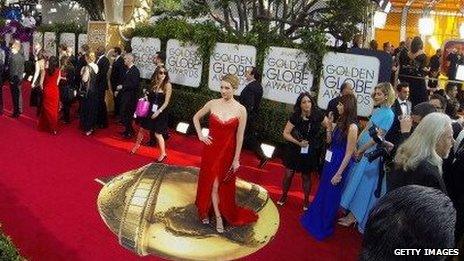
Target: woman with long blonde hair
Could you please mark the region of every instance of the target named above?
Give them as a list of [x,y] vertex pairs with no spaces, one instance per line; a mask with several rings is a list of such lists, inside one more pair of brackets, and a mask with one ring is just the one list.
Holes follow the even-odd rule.
[[[386,82],[377,85],[374,90],[372,97],[375,108],[372,113],[370,120],[359,137],[357,143],[357,147],[354,156],[357,162],[353,167],[350,173],[348,182],[342,195],[341,206],[345,209],[350,212],[347,216],[339,220],[339,224],[343,226],[349,226],[356,223],[359,223],[358,229],[363,232],[370,209],[374,206],[378,199],[374,194],[378,185],[379,175],[383,167],[380,157],[371,161],[364,155],[373,151],[377,148],[376,143],[369,134],[369,128],[374,127],[377,129],[378,135],[384,137],[393,124],[394,114],[390,107],[396,98],[394,90],[390,83]],[[385,182],[382,182],[382,189],[380,193],[382,196],[386,191],[386,187]]]

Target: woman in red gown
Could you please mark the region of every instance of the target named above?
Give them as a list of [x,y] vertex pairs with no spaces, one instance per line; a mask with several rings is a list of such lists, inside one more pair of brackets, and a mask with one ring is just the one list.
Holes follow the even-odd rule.
[[48,62],[48,67],[46,70],[43,87],[43,100],[41,114],[39,120],[38,127],[39,131],[43,131],[52,133],[57,134],[58,117],[59,107],[59,95],[58,84],[60,76],[59,63],[58,58],[54,56],[51,56]]
[[[216,220],[216,230],[220,233],[224,232],[223,217],[231,226],[238,226],[248,224],[256,221],[258,217],[256,213],[248,209],[237,206],[235,199],[235,194],[236,188],[235,184],[236,178],[235,174],[239,167],[239,159],[242,146],[247,114],[245,108],[233,98],[234,91],[238,88],[239,80],[237,76],[228,74],[222,78],[220,90],[222,98],[212,100],[206,103],[204,107],[197,112],[193,118],[193,120],[199,139],[206,144],[203,151],[196,198],[196,204],[200,220],[205,224],[209,224],[209,215],[214,213]],[[201,131],[200,119],[209,113],[209,135],[204,137]]]

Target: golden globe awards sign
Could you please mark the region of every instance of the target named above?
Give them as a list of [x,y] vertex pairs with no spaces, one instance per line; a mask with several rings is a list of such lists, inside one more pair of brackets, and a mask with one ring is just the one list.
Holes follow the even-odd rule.
[[263,97],[272,100],[285,103],[294,104],[299,94],[306,91],[309,92],[313,83],[313,76],[307,65],[307,55],[300,50],[287,48],[275,47],[270,47],[267,55],[264,61],[263,76],[262,75]]
[[323,67],[322,76],[319,87],[318,102],[319,107],[326,109],[330,100],[339,95],[341,85],[345,82],[350,83],[353,87],[353,92],[357,99],[358,111],[358,116],[370,116],[373,106],[371,95],[378,82],[380,64],[379,60],[375,57],[341,53],[328,52],[323,59]]
[[35,46],[37,44],[41,44],[39,45],[43,46],[43,37],[44,37],[43,33],[39,32],[34,32],[33,35],[33,45]]
[[57,35],[53,32],[45,32],[44,37],[44,49],[47,53],[47,54],[55,56],[57,55],[56,36]]
[[87,44],[87,34],[79,34],[78,39],[78,48],[76,49],[81,50],[79,49],[83,46],[81,45]]
[[156,52],[160,51],[161,47],[161,41],[156,38],[152,38],[134,37],[131,42],[132,52],[135,57],[135,64],[140,71],[141,77],[145,79],[150,79],[155,69],[155,65],[153,61],[156,54]]
[[60,36],[60,44],[64,44],[68,47],[70,47],[74,50],[75,49],[76,35],[73,33],[62,33]]
[[199,87],[201,81],[202,71],[202,60],[200,55],[198,52],[198,47],[192,45],[182,44],[178,40],[170,39],[167,43],[166,66],[167,70],[169,71],[169,75],[171,82],[176,84],[193,87]]
[[217,43],[213,52],[210,58],[209,79],[209,87],[211,90],[218,91],[220,90],[220,80],[223,75],[228,74],[236,74],[240,79],[240,85],[236,94],[238,95],[242,91],[246,84],[245,75],[245,71],[249,68],[255,66],[256,60],[256,49],[254,46],[223,43]]

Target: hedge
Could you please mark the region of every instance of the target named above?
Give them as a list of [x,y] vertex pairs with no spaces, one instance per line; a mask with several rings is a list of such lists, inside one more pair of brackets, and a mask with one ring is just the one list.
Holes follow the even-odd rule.
[[6,261],[23,260],[23,259],[20,255],[17,249],[12,242],[10,238],[4,235],[0,229],[0,261]]

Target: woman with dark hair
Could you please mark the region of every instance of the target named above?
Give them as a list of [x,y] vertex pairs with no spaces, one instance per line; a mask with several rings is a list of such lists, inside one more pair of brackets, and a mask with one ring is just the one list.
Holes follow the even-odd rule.
[[305,229],[317,239],[322,240],[333,234],[337,211],[339,207],[341,197],[347,175],[350,170],[352,163],[352,156],[355,150],[358,130],[357,123],[357,103],[356,98],[352,93],[341,97],[337,107],[338,112],[341,116],[336,123],[333,123],[333,115],[330,113],[327,124],[327,143],[330,144],[326,154],[325,162],[321,177],[319,188],[314,200],[309,209],[302,217],[301,222]]
[[420,37],[414,37],[411,43],[410,51],[408,54],[409,60],[408,64],[404,64],[405,70],[406,75],[402,77],[403,80],[409,83],[410,89],[410,100],[413,106],[414,106],[422,102],[426,102],[428,98],[426,85],[424,77],[428,74],[428,68],[426,68],[427,62],[427,57],[423,50],[424,45]]
[[139,148],[144,136],[144,130],[153,131],[160,149],[160,154],[156,161],[157,162],[163,162],[167,157],[165,142],[163,135],[168,135],[168,115],[166,109],[170,101],[172,90],[168,72],[164,65],[158,65],[151,80],[151,88],[147,94],[148,101],[150,102],[150,111],[146,118],[141,118],[140,123],[141,127],[138,133],[136,143],[130,152],[134,154]]
[[304,193],[303,210],[307,210],[309,203],[309,197],[311,186],[311,172],[317,170],[318,164],[316,155],[317,135],[320,132],[323,115],[318,110],[315,101],[308,92],[304,92],[299,95],[294,106],[294,110],[285,126],[283,133],[283,137],[288,143],[286,152],[284,156],[284,163],[286,170],[282,184],[282,194],[277,204],[281,206],[285,204],[287,200],[287,195],[295,172],[301,172],[303,181],[303,189]]
[[48,62],[48,67],[45,74],[43,84],[43,98],[41,114],[39,120],[38,127],[39,131],[50,132],[57,135],[58,116],[59,106],[59,93],[58,86],[60,75],[59,62],[57,57],[51,56]]
[[73,86],[75,74],[75,69],[69,56],[63,56],[60,63],[61,65],[61,75],[59,85],[61,101],[63,108],[63,114],[62,118],[63,122],[67,124],[70,123],[70,110],[73,98],[75,97],[75,90]]

